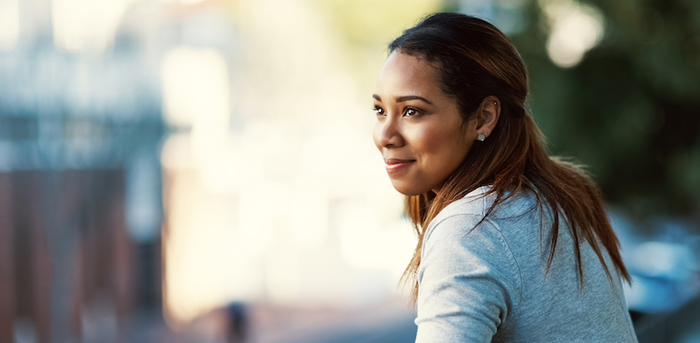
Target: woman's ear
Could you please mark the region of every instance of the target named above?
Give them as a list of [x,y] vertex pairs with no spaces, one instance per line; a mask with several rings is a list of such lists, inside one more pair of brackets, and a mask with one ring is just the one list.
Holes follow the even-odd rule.
[[501,107],[499,99],[494,96],[487,96],[482,102],[480,106],[476,117],[477,121],[476,130],[478,135],[476,140],[482,141],[486,139],[493,131],[499,119]]

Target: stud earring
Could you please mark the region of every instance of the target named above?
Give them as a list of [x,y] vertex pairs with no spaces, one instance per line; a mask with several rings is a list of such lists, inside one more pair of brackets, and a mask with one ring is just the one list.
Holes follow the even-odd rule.
[[477,139],[478,141],[483,142],[485,139],[486,138],[485,135],[480,133],[479,135],[478,133]]

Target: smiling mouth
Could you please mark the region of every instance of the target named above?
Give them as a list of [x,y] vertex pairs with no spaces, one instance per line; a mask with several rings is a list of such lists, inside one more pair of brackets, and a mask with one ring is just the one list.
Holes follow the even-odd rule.
[[388,173],[392,173],[401,171],[407,167],[411,164],[415,162],[415,160],[408,160],[390,159],[386,159],[385,162],[386,169]]

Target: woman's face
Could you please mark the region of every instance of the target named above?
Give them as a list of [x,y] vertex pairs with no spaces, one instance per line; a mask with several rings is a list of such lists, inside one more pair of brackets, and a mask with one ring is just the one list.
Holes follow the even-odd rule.
[[456,101],[440,90],[436,71],[424,59],[402,53],[396,49],[386,61],[379,74],[374,95],[373,95],[377,118],[373,137],[376,145],[383,155],[387,172],[394,187],[401,193],[407,195],[415,195],[425,193],[430,190],[438,191],[449,177],[458,167],[466,156],[476,138],[475,121],[471,120],[464,126]]

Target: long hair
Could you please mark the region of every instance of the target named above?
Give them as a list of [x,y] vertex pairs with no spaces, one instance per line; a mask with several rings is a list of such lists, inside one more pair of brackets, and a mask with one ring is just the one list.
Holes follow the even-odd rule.
[[501,114],[495,128],[486,141],[476,142],[460,165],[437,193],[430,191],[424,194],[406,196],[405,208],[418,234],[418,244],[401,280],[413,285],[413,296],[416,300],[419,285],[415,276],[421,261],[421,252],[424,231],[439,212],[452,202],[482,186],[490,186],[488,194],[495,194],[495,200],[482,221],[500,204],[511,196],[520,192],[531,192],[535,197],[537,205],[542,213],[544,206],[548,206],[553,216],[551,240],[547,263],[547,272],[551,266],[557,242],[560,222],[568,222],[573,240],[579,276],[583,288],[583,271],[579,247],[582,241],[589,242],[612,282],[612,275],[604,261],[599,242],[607,251],[620,275],[629,283],[630,277],[619,254],[619,243],[607,218],[601,193],[589,176],[578,166],[547,154],[543,135],[526,109],[525,103],[528,95],[528,74],[523,61],[515,48],[505,35],[492,25],[481,19],[457,13],[437,13],[429,16],[394,40],[389,46],[390,50],[424,58],[437,72],[441,90],[456,100],[463,122],[467,122],[487,96],[495,96],[501,101]]

